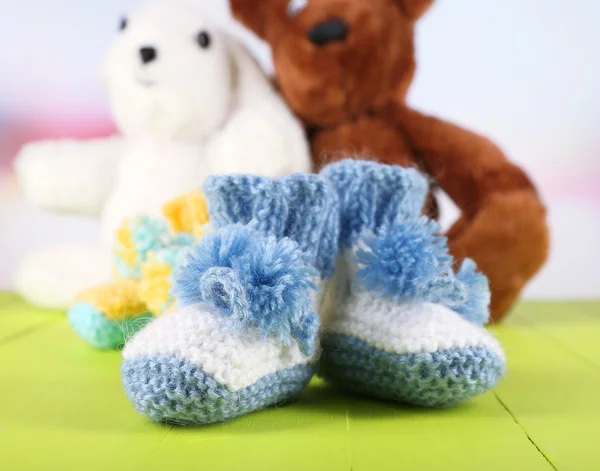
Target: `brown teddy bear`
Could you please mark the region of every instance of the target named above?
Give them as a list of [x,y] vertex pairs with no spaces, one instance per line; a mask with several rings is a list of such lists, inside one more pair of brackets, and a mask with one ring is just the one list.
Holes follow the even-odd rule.
[[[539,270],[547,258],[549,239],[545,209],[532,182],[520,168],[509,162],[500,149],[487,139],[450,123],[411,109],[404,102],[415,73],[414,32],[415,23],[434,1],[427,0],[231,0],[233,15],[272,47],[276,82],[290,106],[304,122],[310,137],[313,157],[318,168],[331,159],[352,154],[367,158],[373,156],[383,163],[417,166],[432,177],[433,182],[448,194],[461,210],[461,216],[448,233],[450,249],[457,259],[472,257],[489,278],[492,290],[492,319],[497,321],[511,308],[524,286]],[[429,212],[435,216],[436,206],[432,197]]]

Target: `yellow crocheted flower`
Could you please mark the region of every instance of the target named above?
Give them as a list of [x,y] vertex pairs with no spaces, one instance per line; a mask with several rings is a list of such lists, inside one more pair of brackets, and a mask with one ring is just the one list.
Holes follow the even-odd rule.
[[170,294],[172,269],[169,264],[156,261],[155,257],[151,255],[150,260],[141,266],[140,296],[153,314],[159,315],[169,306],[171,301]]
[[[170,292],[174,271],[181,262],[177,257],[178,249],[199,239],[210,229],[207,201],[200,191],[192,191],[173,200],[163,206],[163,213],[172,231],[172,240],[156,239],[163,244],[149,250],[141,257],[136,242],[147,241],[148,237],[138,240],[137,233],[153,236],[157,233],[154,226],[161,221],[150,218],[141,218],[125,221],[116,232],[116,243],[114,249],[116,257],[116,265],[122,264],[121,269],[115,265],[116,282],[103,285],[81,294],[83,300],[96,306],[111,317],[121,318],[136,315],[141,310],[160,315],[173,304]],[[133,223],[137,224],[139,232],[134,232]],[[140,279],[135,283],[130,278]]]
[[163,209],[163,213],[169,222],[173,231],[176,233],[186,232],[195,234],[209,221],[208,206],[206,200],[200,191],[192,191],[164,205]]
[[121,261],[131,268],[134,267],[137,260],[137,254],[135,246],[132,239],[132,233],[130,228],[129,221],[125,221],[117,231],[116,234],[116,243],[115,252]]

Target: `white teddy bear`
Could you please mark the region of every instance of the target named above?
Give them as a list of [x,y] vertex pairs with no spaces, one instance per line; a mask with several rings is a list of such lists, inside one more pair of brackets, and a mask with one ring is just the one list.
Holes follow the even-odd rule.
[[64,309],[76,294],[83,289],[111,279],[111,258],[109,254],[115,231],[125,219],[142,213],[158,217],[164,203],[192,189],[199,188],[207,175],[226,173],[252,173],[272,177],[311,170],[310,154],[303,129],[273,88],[258,65],[241,45],[215,28],[200,11],[189,4],[170,2],[148,4],[121,21],[118,35],[110,47],[104,69],[104,76],[110,107],[122,136],[82,142],[69,140],[27,144],[17,158],[15,167],[25,198],[39,207],[54,211],[95,217],[101,220],[102,242],[96,246],[74,246],[52,247],[27,255],[18,269],[15,284],[18,291],[33,304]]

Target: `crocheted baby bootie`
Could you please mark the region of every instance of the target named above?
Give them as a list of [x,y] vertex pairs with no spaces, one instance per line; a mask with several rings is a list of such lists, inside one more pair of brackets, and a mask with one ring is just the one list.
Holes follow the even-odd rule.
[[127,338],[142,328],[155,315],[160,315],[173,304],[173,299],[170,294],[171,285],[178,269],[182,264],[186,253],[194,242],[205,230],[208,219],[205,200],[200,192],[195,191],[184,195],[166,204],[163,209],[164,219],[140,216],[125,221],[117,232],[114,253],[114,264],[119,280],[92,288],[80,294],[68,311],[67,317],[74,331],[83,339],[95,347],[103,349],[117,349],[123,346]]
[[193,236],[186,234],[174,235],[170,232],[166,221],[145,216],[140,216],[124,222],[116,235],[116,242],[113,255],[114,264],[117,276],[115,281],[91,288],[79,294],[68,310],[67,317],[72,328],[78,336],[96,348],[105,349],[120,349],[128,338],[143,327],[154,316],[142,296],[143,292],[140,283],[143,265],[151,255],[161,250],[174,247],[189,247],[193,242]]
[[312,378],[318,350],[316,340],[319,323],[318,311],[326,290],[327,280],[333,272],[339,233],[339,209],[336,192],[320,176],[299,174],[277,180],[247,176],[222,176],[208,178],[205,185],[213,230],[196,244],[179,272],[173,291],[179,304],[175,310],[153,321],[125,346],[122,372],[126,392],[136,409],[153,421],[197,425],[225,421],[295,398]]
[[67,316],[69,323],[78,336],[93,346],[100,349],[117,349],[122,347],[128,337],[143,327],[152,317],[145,303],[140,299],[138,283],[132,280],[117,280],[86,290],[79,295],[68,311]]
[[322,173],[337,188],[341,206],[340,253],[331,297],[326,310],[328,320],[322,339],[323,350],[320,373],[332,382],[359,393],[386,399],[433,407],[448,406],[467,400],[492,388],[503,375],[505,360],[500,344],[482,327],[489,314],[490,293],[486,278],[475,271],[474,263],[467,260],[457,274],[453,272],[445,238],[438,235],[439,225],[421,215],[428,189],[427,181],[415,170],[382,165],[370,162],[344,161],[325,168]]

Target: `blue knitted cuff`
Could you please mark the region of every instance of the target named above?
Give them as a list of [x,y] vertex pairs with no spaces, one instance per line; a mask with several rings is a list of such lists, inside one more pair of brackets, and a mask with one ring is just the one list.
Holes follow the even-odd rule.
[[408,220],[418,219],[423,209],[429,188],[427,180],[419,171],[367,161],[347,160],[326,166],[320,173],[333,184],[339,195],[341,207],[341,247],[348,247],[357,240],[361,232],[367,230],[375,234],[390,227],[394,224]]
[[300,250],[304,252],[310,264],[316,267],[322,278],[329,277],[333,272],[338,249],[339,227],[339,202],[337,194],[328,181],[318,175],[308,174],[295,174],[276,180],[264,177],[244,175],[214,176],[207,178],[204,185],[204,193],[208,202],[210,217],[214,228],[218,229],[231,224],[247,224],[252,222],[255,229],[261,233],[281,238],[288,237],[297,243]]

